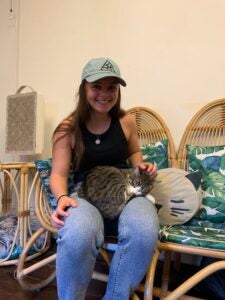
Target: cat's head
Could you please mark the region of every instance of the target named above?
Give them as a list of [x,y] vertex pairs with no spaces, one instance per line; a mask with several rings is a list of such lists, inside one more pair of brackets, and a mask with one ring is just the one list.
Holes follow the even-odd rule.
[[139,167],[135,167],[129,174],[128,179],[129,184],[135,188],[140,188],[140,193],[144,194],[148,194],[150,191],[152,187],[152,180],[148,173],[144,170],[140,169]]

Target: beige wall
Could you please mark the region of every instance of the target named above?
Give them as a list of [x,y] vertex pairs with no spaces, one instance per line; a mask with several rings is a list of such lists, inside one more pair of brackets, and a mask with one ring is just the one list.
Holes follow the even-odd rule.
[[[127,80],[128,86],[122,89],[123,103],[124,109],[137,105],[149,106],[158,112],[166,121],[174,137],[176,145],[178,145],[183,131],[189,120],[200,107],[211,100],[225,97],[225,0],[86,0],[12,0],[15,10],[15,19],[9,21],[10,0],[0,0],[0,34],[1,42],[0,75],[1,126],[0,133],[0,160],[19,159],[4,154],[5,124],[5,110],[6,96],[15,92],[16,88],[23,84],[29,85],[45,96],[45,143],[44,158],[51,155],[50,139],[53,129],[60,120],[74,108],[74,96],[79,84],[82,67],[90,57],[110,56],[119,64],[124,78]],[[19,11],[15,8],[19,2]]]

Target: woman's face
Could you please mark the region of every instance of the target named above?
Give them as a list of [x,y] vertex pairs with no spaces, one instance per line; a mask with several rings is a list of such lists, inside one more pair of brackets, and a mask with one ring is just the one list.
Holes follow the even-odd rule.
[[88,104],[92,107],[92,109],[98,112],[107,113],[111,110],[116,103],[118,99],[119,93],[119,84],[116,78],[112,77],[108,77],[99,80],[92,83],[86,82],[85,85],[86,96]]

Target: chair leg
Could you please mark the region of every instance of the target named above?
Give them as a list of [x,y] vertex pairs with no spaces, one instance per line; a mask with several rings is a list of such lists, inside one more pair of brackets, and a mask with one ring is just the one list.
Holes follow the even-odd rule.
[[220,270],[225,269],[225,262],[224,260],[222,261],[215,262],[207,266],[196,273],[188,279],[173,291],[167,296],[163,299],[166,300],[174,300],[178,299],[194,286],[202,280],[215,272]]
[[157,264],[160,253],[159,249],[157,248],[156,248],[151,262],[147,273],[146,276],[145,285],[144,296],[144,300],[152,300],[153,296],[153,290],[155,274]]
[[178,271],[180,270],[181,262],[181,253],[174,253],[174,268],[177,272]]
[[[137,289],[137,290],[150,296],[145,296],[144,300],[152,300],[152,294],[154,275],[156,266],[159,255],[159,253],[158,249],[156,249],[154,254],[153,259],[151,263],[151,267],[150,267],[148,272],[146,276],[147,280],[145,286],[142,284],[139,285]],[[103,259],[104,259],[108,266],[110,266],[111,259],[110,256],[107,251],[103,247],[100,251],[100,253]],[[103,273],[94,272],[92,278],[102,281],[107,282],[108,280],[108,275],[102,274]],[[140,300],[139,296],[134,292],[135,293],[131,296],[131,300]]]
[[161,290],[161,294],[160,299],[165,299],[162,297],[164,297],[168,294],[168,290],[170,275],[171,257],[171,252],[169,251],[165,251],[165,255],[164,259],[162,275]]
[[105,261],[109,267],[111,260],[109,254],[107,252],[107,250],[106,250],[102,248],[101,250],[100,248],[100,253],[102,257]]
[[35,232],[26,244],[19,258],[16,274],[16,276],[21,286],[26,290],[32,291],[41,289],[42,288],[46,286],[52,281],[54,280],[55,276],[55,269],[46,279],[33,283],[29,282],[26,280],[26,276],[33,272],[54,261],[55,261],[56,255],[56,254],[50,256],[50,257],[40,260],[42,261],[37,262],[26,268],[24,268],[24,265],[29,251],[31,247],[34,243],[46,230],[45,228],[41,227],[40,229]]
[[137,296],[138,295],[134,293],[131,298],[131,300],[139,300],[141,299]]

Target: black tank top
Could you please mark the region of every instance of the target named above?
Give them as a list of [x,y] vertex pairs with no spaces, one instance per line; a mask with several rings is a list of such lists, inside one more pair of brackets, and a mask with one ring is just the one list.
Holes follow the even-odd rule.
[[84,173],[91,168],[100,165],[122,167],[127,168],[127,158],[129,157],[128,144],[120,123],[119,119],[112,119],[109,129],[104,133],[99,136],[100,144],[96,144],[95,142],[98,136],[90,132],[85,126],[81,128],[83,138],[85,147],[84,155],[83,156],[80,167],[80,171],[78,171],[75,177],[75,181],[77,182],[81,181]]

